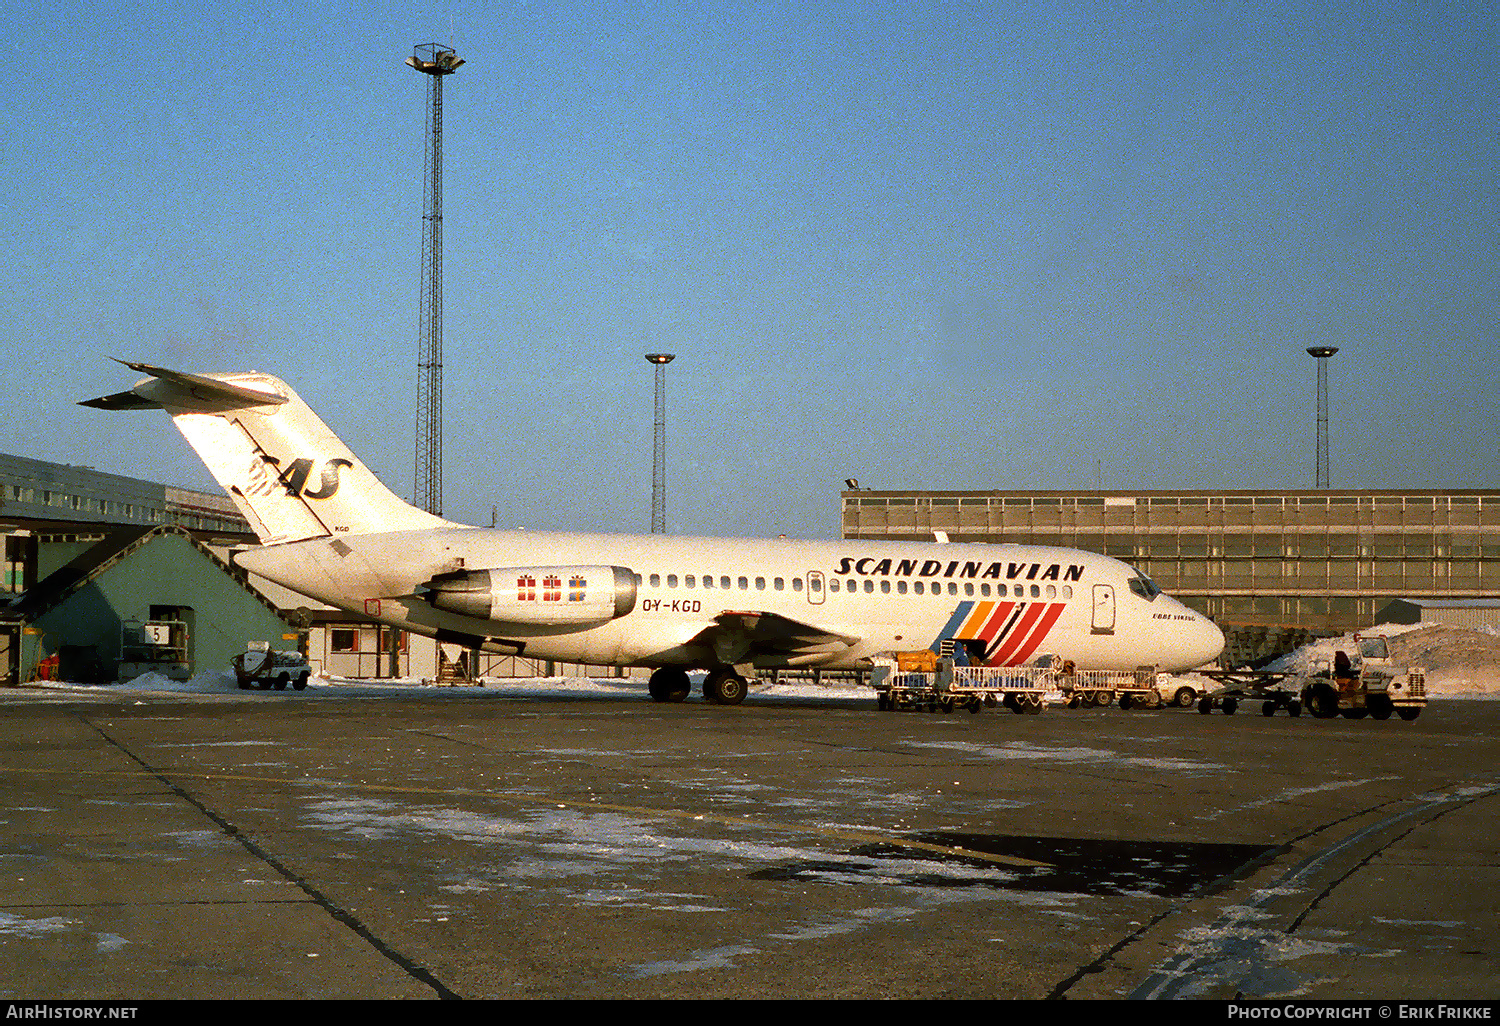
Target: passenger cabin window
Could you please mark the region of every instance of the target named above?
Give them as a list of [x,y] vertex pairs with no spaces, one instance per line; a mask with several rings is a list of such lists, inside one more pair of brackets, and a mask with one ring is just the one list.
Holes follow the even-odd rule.
[[669,574],[667,577],[667,586],[670,588],[676,588],[678,585],[678,577],[674,574]]
[[748,590],[749,585],[747,577],[742,576],[737,579],[738,588],[741,590]]
[[655,588],[661,586],[661,576],[658,574],[652,573],[649,579],[651,587]]
[[686,575],[684,584],[686,588],[695,588],[696,584],[696,575]]
[[712,589],[714,585],[714,578],[710,575],[703,575],[703,587],[706,589]]

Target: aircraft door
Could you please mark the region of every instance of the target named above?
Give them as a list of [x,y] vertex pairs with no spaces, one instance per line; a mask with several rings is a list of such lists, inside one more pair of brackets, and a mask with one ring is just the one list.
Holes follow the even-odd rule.
[[1115,593],[1112,586],[1104,584],[1093,585],[1092,621],[1092,634],[1114,634],[1116,615]]
[[806,576],[806,592],[807,600],[812,604],[823,604],[825,596],[825,585],[823,571],[809,571]]

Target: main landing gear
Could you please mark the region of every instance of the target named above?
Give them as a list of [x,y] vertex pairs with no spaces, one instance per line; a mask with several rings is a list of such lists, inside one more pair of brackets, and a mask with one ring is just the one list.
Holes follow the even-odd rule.
[[[748,681],[732,668],[722,667],[709,672],[703,683],[703,695],[710,703],[726,705],[738,705],[743,701],[748,691]],[[659,702],[682,702],[688,696],[691,686],[688,674],[679,667],[662,667],[652,672],[648,687],[652,700]]]
[[704,695],[711,703],[727,705],[736,705],[742,702],[748,690],[748,682],[731,668],[724,667],[712,671],[706,676],[703,686]]
[[685,700],[690,691],[691,684],[687,672],[677,667],[663,667],[654,671],[649,680],[648,689],[653,700],[659,702],[681,702]]

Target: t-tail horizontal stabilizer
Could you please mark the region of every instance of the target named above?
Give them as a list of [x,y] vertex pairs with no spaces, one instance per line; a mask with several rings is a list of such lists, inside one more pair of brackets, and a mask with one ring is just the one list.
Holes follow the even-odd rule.
[[115,360],[131,369],[151,376],[136,384],[131,390],[80,402],[79,405],[108,410],[159,409],[163,408],[217,410],[250,406],[280,405],[288,401],[285,396],[245,387],[212,377],[181,372],[137,362]]

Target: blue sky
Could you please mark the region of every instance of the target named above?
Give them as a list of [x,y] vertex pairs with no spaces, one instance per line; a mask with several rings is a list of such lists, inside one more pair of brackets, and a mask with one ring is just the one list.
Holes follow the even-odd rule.
[[668,351],[668,527],[672,532],[836,537],[843,478],[874,488],[1312,487],[1316,344],[1341,347],[1331,365],[1332,483],[1350,487],[1500,487],[1500,266],[1496,266],[1500,84],[1496,16],[1479,4],[774,4],[366,5],[18,4],[7,1],[13,52],[4,67],[5,185],[0,197],[8,276],[0,322],[11,371],[0,451],[203,488],[212,483],[164,417],[102,413],[73,405],[133,380],[109,355],[201,371],[259,368],[287,379],[399,494],[412,492],[426,79],[402,64],[417,42],[451,42],[468,63],[445,85],[445,513],[460,521],[547,528],[647,531],[651,518],[652,351]]

